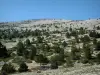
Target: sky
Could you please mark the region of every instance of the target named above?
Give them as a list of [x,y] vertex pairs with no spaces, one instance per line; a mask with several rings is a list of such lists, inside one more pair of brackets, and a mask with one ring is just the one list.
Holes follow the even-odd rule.
[[0,22],[11,21],[18,21],[22,20],[35,19],[61,19],[76,20],[85,20],[91,18],[100,18],[100,0],[0,0]]

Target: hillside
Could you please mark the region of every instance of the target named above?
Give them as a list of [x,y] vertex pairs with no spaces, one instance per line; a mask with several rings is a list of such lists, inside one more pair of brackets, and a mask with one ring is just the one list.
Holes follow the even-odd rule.
[[[27,20],[16,22],[1,22],[0,25],[0,49],[1,53],[0,58],[0,63],[1,73],[2,71],[2,65],[3,67],[4,63],[8,63],[9,65],[9,62],[13,65],[16,71],[15,73],[12,73],[12,75],[99,75],[100,67],[100,17],[99,19],[79,20],[74,20],[54,19],[37,19]],[[23,61],[27,66],[28,69],[24,71],[21,71],[24,73],[19,73],[19,67],[21,67],[20,65]],[[43,67],[47,67],[44,71],[44,68]],[[6,72],[7,71],[9,73],[7,68]],[[42,70],[41,68],[42,66]]]

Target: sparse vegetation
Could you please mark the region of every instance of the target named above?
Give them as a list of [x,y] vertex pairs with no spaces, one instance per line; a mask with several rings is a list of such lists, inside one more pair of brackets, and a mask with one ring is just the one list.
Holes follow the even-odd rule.
[[[9,29],[10,27],[10,25],[7,25],[9,23],[4,23],[2,24],[6,24],[8,28],[8,29],[5,29],[3,25],[0,25],[1,28],[2,26],[2,29],[0,29],[0,62],[5,60],[2,59],[5,59],[7,63],[9,62],[13,63],[11,64],[4,64],[1,70],[1,75],[7,75],[7,74],[16,72],[15,67],[12,65],[13,64],[15,65],[16,65],[18,69],[17,72],[25,72],[30,71],[37,70],[37,69],[42,71],[41,67],[45,67],[49,65],[50,68],[53,69],[57,69],[60,67],[66,68],[69,69],[75,66],[76,64],[74,63],[85,65],[87,65],[87,63],[91,65],[92,63],[92,65],[96,63],[100,64],[100,52],[99,54],[100,48],[100,36],[99,29],[100,31],[100,26],[91,26],[91,31],[86,25],[88,25],[87,22],[85,26],[83,22],[79,23],[76,21],[61,22],[57,21],[56,22],[49,24],[40,24],[34,25],[30,27],[23,27],[25,26],[20,27],[16,25],[11,26],[12,28],[13,29]],[[28,24],[32,21],[25,21],[25,24]],[[7,45],[9,43],[14,43],[15,45],[10,44],[9,48]],[[19,29],[15,28],[18,27]],[[31,29],[30,28],[33,28],[33,30]],[[77,25],[75,24],[76,22],[77,24]],[[6,59],[8,57],[7,61]],[[48,69],[49,68],[45,69],[48,70]],[[31,69],[30,67],[31,64]],[[18,67],[19,65],[19,69]],[[98,20],[99,22],[99,19]],[[34,65],[35,64],[37,65]],[[34,67],[36,68],[33,68]],[[37,68],[38,67],[40,68]],[[43,69],[44,71],[44,68]]]

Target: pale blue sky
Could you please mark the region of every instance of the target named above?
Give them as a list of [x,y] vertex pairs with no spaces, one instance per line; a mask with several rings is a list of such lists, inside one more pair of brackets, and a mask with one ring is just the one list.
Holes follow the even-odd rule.
[[100,18],[100,0],[0,0],[0,22],[5,21],[17,21],[21,20],[34,19],[51,18],[62,19],[80,20],[82,20],[90,18]]

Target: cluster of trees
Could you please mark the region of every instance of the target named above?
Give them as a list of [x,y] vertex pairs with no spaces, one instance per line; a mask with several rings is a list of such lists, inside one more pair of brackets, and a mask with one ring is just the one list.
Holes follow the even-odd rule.
[[92,37],[96,38],[100,38],[100,33],[99,33],[95,31],[90,31],[89,36]]
[[86,28],[81,27],[78,29],[74,30],[71,28],[69,28],[69,31],[71,31],[66,33],[66,37],[69,38],[72,36],[77,37],[75,36],[86,34],[87,33]]
[[[2,66],[1,70],[0,75],[7,75],[12,73],[17,72],[17,71],[14,66],[10,63],[6,63]],[[24,72],[28,71],[28,65],[27,67],[26,63],[23,62],[19,65],[18,72]]]
[[11,40],[13,38],[21,38],[31,36],[38,36],[42,35],[41,31],[42,32],[41,30],[37,30],[37,29],[33,31],[27,29],[25,30],[21,30],[19,31],[15,29],[8,29],[4,30],[0,30],[0,39],[7,39]]

